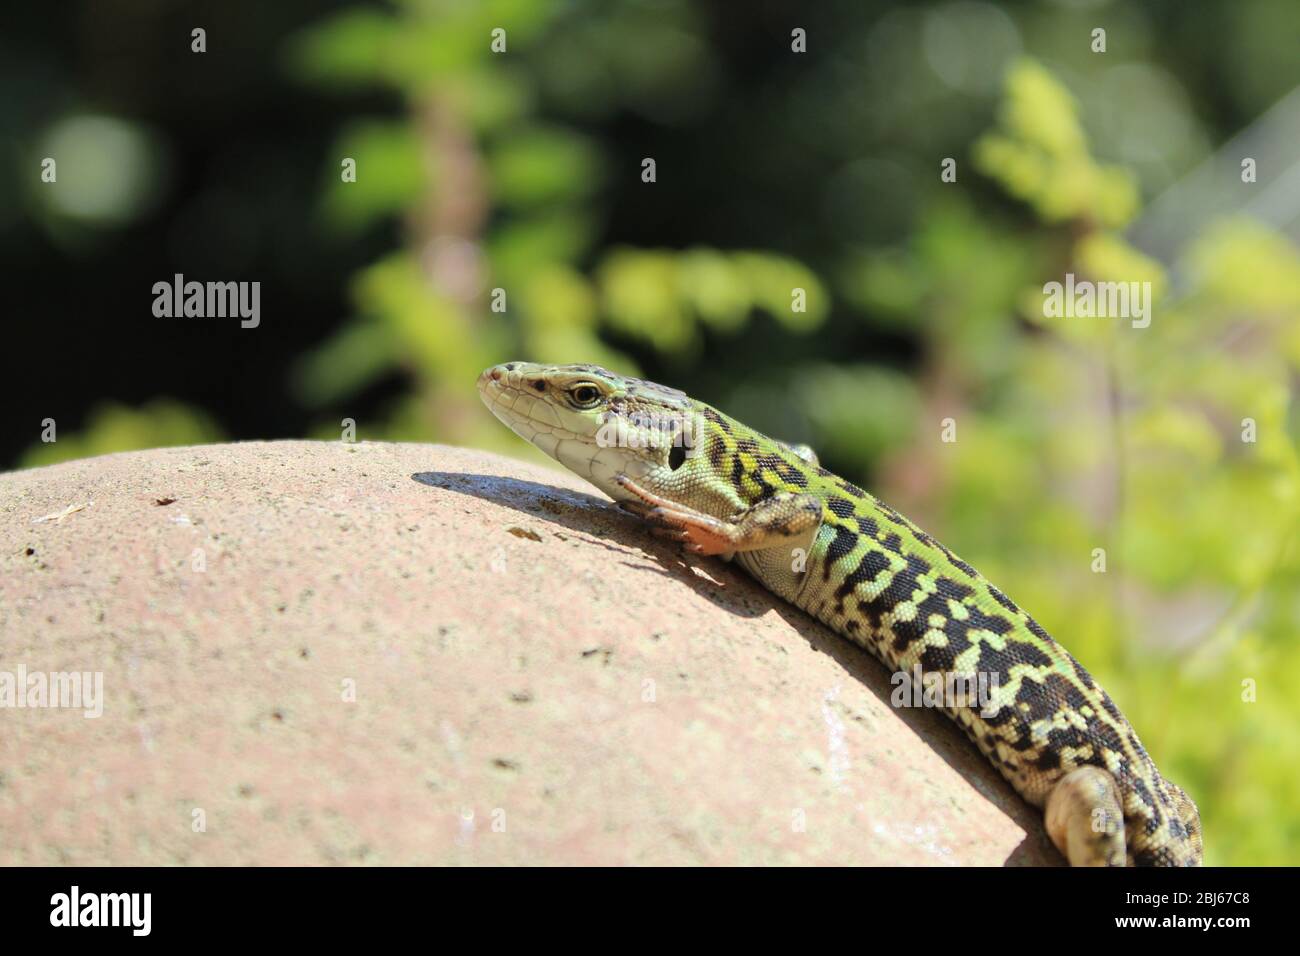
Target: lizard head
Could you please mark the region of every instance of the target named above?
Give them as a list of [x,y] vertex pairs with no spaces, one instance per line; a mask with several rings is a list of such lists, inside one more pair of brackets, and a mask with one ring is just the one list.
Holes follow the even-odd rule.
[[631,497],[613,478],[621,473],[633,478],[676,471],[688,462],[704,438],[702,408],[678,390],[618,374],[593,365],[549,365],[510,361],[484,370],[478,381],[479,394],[492,413],[515,432],[617,500]]

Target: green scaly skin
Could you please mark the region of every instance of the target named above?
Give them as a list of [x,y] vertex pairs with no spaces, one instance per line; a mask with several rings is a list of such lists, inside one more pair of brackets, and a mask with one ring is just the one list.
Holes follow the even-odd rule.
[[943,708],[1027,802],[1045,809],[1047,833],[1074,865],[1199,865],[1202,857],[1200,823],[1195,805],[1179,787],[1162,777],[1127,720],[1086,670],[1034,620],[954,553],[880,500],[820,466],[810,450],[773,440],[677,390],[585,365],[552,366],[513,362],[485,370],[478,383],[484,402],[505,424],[691,552],[733,559],[768,589],[867,650],[894,671],[966,679],[983,674],[992,685],[991,699],[944,696]]

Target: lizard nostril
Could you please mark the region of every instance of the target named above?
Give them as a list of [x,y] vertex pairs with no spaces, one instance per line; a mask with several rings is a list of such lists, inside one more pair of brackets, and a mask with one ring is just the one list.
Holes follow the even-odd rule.
[[490,373],[490,378],[494,381],[499,381],[502,376],[502,372],[500,367],[494,367]]

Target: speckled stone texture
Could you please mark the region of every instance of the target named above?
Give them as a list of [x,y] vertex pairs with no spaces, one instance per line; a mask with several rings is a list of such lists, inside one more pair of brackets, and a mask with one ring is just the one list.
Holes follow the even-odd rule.
[[1035,811],[1024,804],[940,713],[891,708],[889,675],[877,662],[715,559],[683,559],[573,476],[491,455],[437,445],[276,442],[177,448],[115,455],[0,475],[0,672],[100,671],[105,691],[101,718],[70,709],[0,708],[0,864],[1059,864]]

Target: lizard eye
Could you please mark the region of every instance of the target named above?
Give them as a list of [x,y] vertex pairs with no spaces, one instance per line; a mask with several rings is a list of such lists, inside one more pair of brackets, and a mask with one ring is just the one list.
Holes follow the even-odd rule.
[[574,404],[580,407],[591,407],[595,405],[600,397],[600,391],[593,385],[584,383],[578,385],[571,389],[569,393]]

